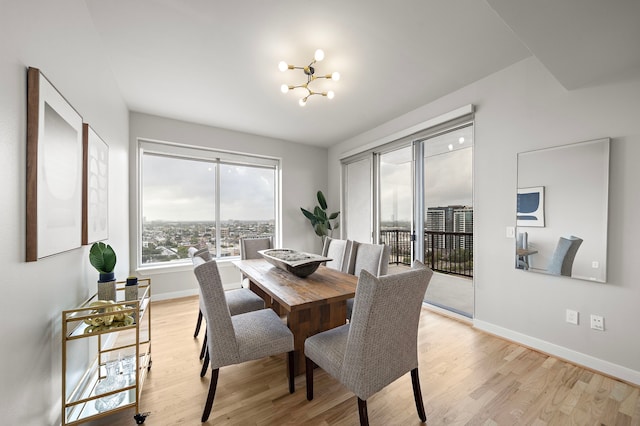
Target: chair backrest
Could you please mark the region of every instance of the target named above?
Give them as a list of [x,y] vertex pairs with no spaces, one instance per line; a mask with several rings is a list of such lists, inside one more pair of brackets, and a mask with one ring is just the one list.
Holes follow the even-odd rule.
[[571,236],[568,238],[560,237],[558,243],[550,261],[547,272],[557,275],[570,276],[572,275],[572,266],[578,249],[583,241],[580,237]]
[[215,260],[205,262],[198,260],[198,264],[194,269],[200,288],[200,296],[204,308],[203,313],[205,317],[207,326],[207,339],[211,365],[215,369],[224,366],[238,363],[240,359],[238,347],[229,309],[217,265]]
[[347,272],[354,275],[359,276],[363,269],[376,276],[386,275],[388,271],[388,266],[391,248],[389,245],[383,244],[360,243],[354,242],[354,249],[355,255],[352,260]]
[[208,247],[203,248],[199,249],[195,247],[190,247],[188,250],[188,256],[192,258],[192,259],[196,257],[200,257],[206,261],[212,260],[211,259],[211,254],[208,248]]
[[434,271],[415,260],[412,269],[402,273],[376,277],[365,270],[360,274],[356,290],[353,312],[349,325],[350,327],[341,374],[341,381],[359,397],[364,400],[409,371],[418,367],[417,350],[418,326],[423,299]]
[[325,262],[325,266],[344,272],[348,272],[349,262],[351,258],[354,245],[354,242],[350,240],[334,239],[329,237],[325,237],[322,253],[322,256],[331,258],[333,260]]
[[271,249],[273,244],[271,235],[264,237],[242,237],[240,240],[240,251],[241,259],[261,259],[262,257],[257,251],[262,250]]

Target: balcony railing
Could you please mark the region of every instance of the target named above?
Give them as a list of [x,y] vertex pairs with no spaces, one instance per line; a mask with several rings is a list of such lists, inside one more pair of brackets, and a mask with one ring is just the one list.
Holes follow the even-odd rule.
[[[473,233],[437,231],[424,231],[424,254],[425,264],[429,265],[432,270],[443,273],[469,277],[473,277]],[[410,230],[403,229],[381,230],[380,240],[391,247],[390,264],[399,265],[410,265],[412,243]]]

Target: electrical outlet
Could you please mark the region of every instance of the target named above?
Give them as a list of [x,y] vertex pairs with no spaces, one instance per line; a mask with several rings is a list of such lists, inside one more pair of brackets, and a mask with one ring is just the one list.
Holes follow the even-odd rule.
[[598,315],[591,314],[590,318],[591,320],[591,329],[602,331],[604,331],[604,319],[602,316]]
[[578,311],[573,310],[569,309],[566,309],[566,322],[569,323],[577,325],[579,320],[579,315]]

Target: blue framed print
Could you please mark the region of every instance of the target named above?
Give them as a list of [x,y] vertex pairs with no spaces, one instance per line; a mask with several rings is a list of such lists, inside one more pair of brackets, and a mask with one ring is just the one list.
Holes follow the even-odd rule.
[[539,186],[541,187],[518,188],[517,199],[517,227],[544,227],[544,186]]

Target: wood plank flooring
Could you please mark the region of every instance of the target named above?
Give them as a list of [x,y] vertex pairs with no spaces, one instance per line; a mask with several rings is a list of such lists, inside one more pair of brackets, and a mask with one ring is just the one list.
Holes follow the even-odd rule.
[[[423,308],[419,336],[420,378],[428,425],[640,425],[640,388],[627,384],[476,330],[467,324]],[[306,401],[304,375],[296,378],[296,393],[288,394],[284,354],[221,369],[216,397],[208,424],[227,425],[358,425],[357,398],[320,369],[315,370],[314,401]],[[197,297],[152,303],[152,343],[153,365],[144,387],[140,411],[151,412],[144,425],[198,425],[208,390],[210,370],[204,379],[199,377],[201,364],[198,358],[203,333],[196,339],[192,338],[198,310]],[[409,373],[368,400],[370,425],[419,425]],[[134,426],[133,409],[88,424],[91,425]]]

